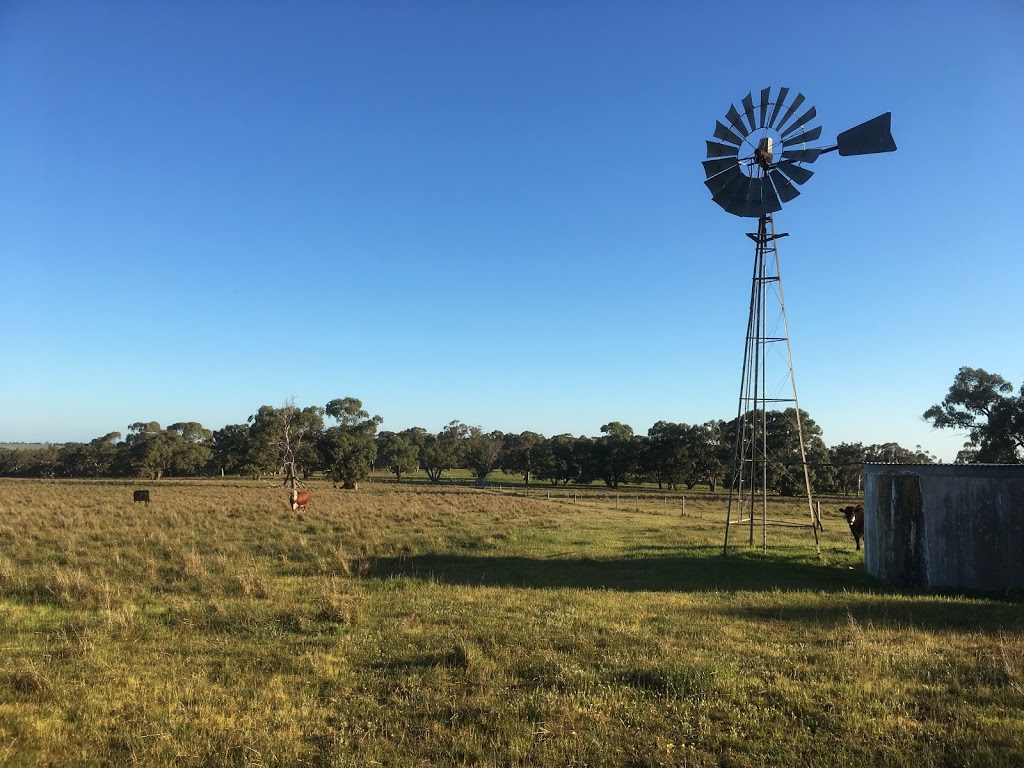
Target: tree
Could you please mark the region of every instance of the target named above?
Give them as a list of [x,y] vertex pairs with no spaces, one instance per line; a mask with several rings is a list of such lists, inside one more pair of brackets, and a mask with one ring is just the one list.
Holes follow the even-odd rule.
[[[793,496],[803,493],[805,488],[796,409],[791,407],[782,411],[774,410],[764,413],[765,439],[768,461],[766,466],[767,488],[785,496]],[[831,482],[828,450],[823,441],[821,429],[805,411],[800,410],[800,419],[804,440],[804,453],[808,466],[808,475],[812,488],[823,487]],[[738,422],[734,419],[725,426],[729,444],[733,446]],[[761,418],[761,411],[745,413],[744,418],[748,420]],[[760,476],[750,478],[759,489],[763,481]]]
[[90,475],[90,463],[86,445],[79,443],[67,443],[58,448],[57,475],[64,477],[85,477]]
[[836,489],[845,495],[849,495],[850,491],[860,492],[863,484],[863,465],[866,460],[866,449],[862,443],[842,443],[830,449],[830,458],[835,470],[834,479]]
[[619,422],[611,422],[600,427],[603,436],[595,441],[594,454],[596,476],[604,481],[608,487],[617,489],[620,483],[626,481],[639,471],[641,453],[640,444],[633,432],[632,428]]
[[504,435],[499,431],[485,433],[478,427],[471,427],[464,442],[463,460],[466,466],[473,471],[478,483],[482,483],[498,462],[502,452]]
[[913,450],[905,448],[894,442],[871,445],[864,449],[864,461],[876,463],[909,464],[930,464],[935,463],[935,457],[917,446]]
[[58,447],[50,444],[43,445],[0,450],[0,472],[6,476],[19,477],[45,478],[54,477],[60,468],[60,455]]
[[942,403],[934,405],[924,412],[923,418],[932,422],[934,428],[956,429],[967,432],[968,438],[956,459],[958,463],[976,462],[985,463],[1021,463],[1024,452],[1024,384],[1017,396],[1013,396],[1013,385],[997,374],[990,374],[981,368],[961,367]]
[[460,464],[464,440],[468,435],[468,427],[457,420],[453,420],[439,433],[435,435],[425,435],[420,451],[419,465],[425,470],[431,483],[438,483],[442,473]]
[[89,459],[91,463],[93,476],[97,477],[109,475],[116,461],[122,436],[120,432],[114,431],[94,439],[88,444],[89,452]]
[[316,441],[323,429],[323,409],[315,406],[300,409],[289,399],[282,408],[278,409],[265,405],[255,414],[249,417],[249,455],[247,459],[247,466],[257,478],[262,473],[275,472],[281,467],[285,475],[283,484],[288,485],[294,490],[298,487],[298,478],[300,469],[304,477],[308,475],[318,458],[314,448]]
[[686,433],[689,426],[682,423],[678,424],[659,420],[648,431],[648,440],[644,454],[643,463],[646,471],[657,483],[659,488],[666,487],[670,490],[674,490],[679,482],[683,482],[685,477],[693,474],[691,467],[692,458],[686,444]]
[[531,476],[543,462],[545,454],[545,438],[536,432],[526,431],[517,435],[510,433],[504,436],[504,441],[501,454],[501,467],[503,471],[510,473],[519,473],[523,478],[525,485],[529,485]]
[[176,456],[183,442],[182,436],[177,432],[170,430],[162,430],[147,438],[144,442],[139,444],[138,455],[140,460],[139,465],[140,474],[150,477],[154,480],[159,480],[174,467]]
[[419,446],[405,433],[409,430],[402,433],[396,433],[388,431],[382,432],[377,436],[377,465],[386,467],[389,471],[396,475],[397,481],[401,482],[403,474],[416,469],[418,465],[419,455]]
[[536,468],[534,474],[538,479],[547,480],[553,485],[566,485],[580,476],[580,469],[576,449],[577,438],[570,434],[561,434],[546,439],[540,449]]
[[689,449],[692,453],[694,474],[685,479],[688,490],[700,482],[707,483],[710,491],[714,492],[731,460],[732,444],[726,445],[723,441],[722,429],[723,421],[713,420],[689,428],[686,438]]
[[172,470],[181,475],[196,475],[209,463],[213,456],[212,443],[214,434],[197,422],[180,422],[169,426],[166,431],[179,434],[182,440],[176,442],[175,451],[172,461]]
[[149,476],[156,480],[160,479],[164,473],[170,469],[170,460],[172,449],[169,443],[174,439],[165,435],[161,438],[163,431],[157,421],[137,422],[130,424],[124,442],[124,451],[119,455],[120,474]]
[[249,424],[231,424],[213,432],[213,444],[212,448],[214,465],[222,477],[228,473],[242,472],[246,463],[249,447]]
[[67,477],[97,477],[109,475],[115,460],[121,433],[113,431],[86,444],[70,443],[63,445],[58,451],[58,473]]
[[326,414],[336,421],[336,425],[324,430],[319,440],[320,456],[335,485],[341,484],[345,489],[357,489],[358,483],[367,477],[377,456],[375,437],[378,425],[383,422],[380,416],[370,417],[367,411],[363,410],[361,400],[350,397],[330,401],[326,407]]

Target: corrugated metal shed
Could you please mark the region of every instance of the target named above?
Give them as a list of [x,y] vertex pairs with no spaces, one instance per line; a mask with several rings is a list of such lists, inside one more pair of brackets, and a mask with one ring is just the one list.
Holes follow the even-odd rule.
[[1024,465],[971,465],[865,464],[865,558],[867,571],[880,580],[893,586],[990,591],[1024,589]]

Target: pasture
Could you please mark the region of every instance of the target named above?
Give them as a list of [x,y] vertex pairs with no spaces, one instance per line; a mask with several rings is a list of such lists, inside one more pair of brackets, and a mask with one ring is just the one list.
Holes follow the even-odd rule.
[[[312,503],[304,513],[289,510],[287,491],[243,480],[147,483],[0,480],[0,765],[13,767],[129,764],[191,766],[796,766],[1011,766],[1024,764],[1024,605],[1019,596],[945,596],[892,592],[872,582],[837,507],[849,501],[827,500],[821,560],[805,530],[771,529],[768,555],[742,547],[721,558],[724,507],[716,498],[689,494],[684,517],[676,495],[589,492],[572,501],[573,491],[479,489],[372,481],[355,493],[312,483]],[[151,504],[132,504],[133,488],[151,488]]]

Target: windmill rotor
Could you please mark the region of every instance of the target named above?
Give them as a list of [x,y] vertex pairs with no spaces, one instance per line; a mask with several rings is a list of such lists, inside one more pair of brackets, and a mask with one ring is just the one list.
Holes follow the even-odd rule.
[[791,90],[783,86],[772,98],[772,87],[760,90],[756,102],[752,91],[740,100],[741,110],[731,103],[723,120],[716,121],[712,140],[706,140],[707,158],[703,163],[706,175],[705,183],[715,202],[728,212],[741,217],[759,218],[777,211],[800,194],[799,186],[805,184],[814,173],[809,167],[823,154],[838,150],[840,155],[846,156],[896,151],[890,128],[891,113],[886,113],[839,134],[834,145],[824,147],[808,145],[821,139],[822,127],[811,125],[818,115],[801,92],[790,98]]

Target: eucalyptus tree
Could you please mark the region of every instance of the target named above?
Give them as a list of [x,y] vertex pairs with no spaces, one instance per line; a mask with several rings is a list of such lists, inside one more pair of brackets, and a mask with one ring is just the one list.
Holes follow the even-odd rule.
[[504,436],[500,431],[493,431],[485,434],[480,427],[475,426],[469,428],[463,443],[463,464],[473,472],[478,482],[483,482],[493,468],[498,465],[503,448]]
[[420,449],[419,463],[421,467],[427,474],[430,482],[435,483],[439,482],[443,472],[451,469],[460,465],[464,448],[464,442],[469,433],[469,428],[457,420],[453,420],[438,434],[426,434]]
[[323,430],[318,442],[322,462],[335,485],[340,485],[346,489],[354,489],[368,476],[377,455],[376,432],[383,419],[379,416],[371,416],[363,408],[360,400],[350,397],[330,401],[326,407],[326,415],[336,421],[335,425]]
[[503,471],[510,473],[517,473],[521,475],[525,484],[529,485],[531,477],[542,465],[546,458],[547,445],[544,437],[536,432],[526,431],[519,434],[508,433],[504,436],[501,457],[501,467]]
[[121,432],[112,432],[84,444],[72,443],[65,444],[58,449],[59,474],[69,477],[100,477],[110,475],[117,453]]
[[213,462],[214,466],[221,476],[242,471],[246,463],[249,446],[249,424],[230,424],[213,432]]
[[935,457],[923,449],[919,445],[912,449],[906,448],[895,442],[879,444],[874,444],[864,448],[864,462],[903,464],[930,464],[935,463]]
[[213,433],[197,422],[179,422],[169,426],[166,431],[180,436],[180,440],[173,439],[174,447],[171,468],[175,473],[182,475],[194,475],[199,473],[210,461],[213,457]]
[[616,421],[601,426],[603,436],[595,441],[593,458],[595,477],[602,479],[609,488],[618,488],[620,484],[631,479],[640,471],[641,443],[635,436],[632,427]]
[[678,483],[683,482],[687,476],[692,474],[689,465],[693,460],[686,444],[686,432],[689,426],[682,423],[678,424],[659,420],[648,431],[648,440],[643,455],[643,463],[647,472],[657,484],[659,488],[675,489]]
[[1021,463],[1024,458],[1024,383],[1015,396],[1013,385],[998,374],[991,374],[980,368],[961,367],[944,399],[924,412],[923,418],[931,422],[935,428],[958,430],[966,434],[967,439],[956,459],[958,463],[978,462],[985,463]]
[[834,468],[834,482],[836,490],[847,496],[851,491],[859,493],[863,487],[863,466],[867,455],[865,446],[861,443],[848,443],[844,442],[832,447],[830,451],[830,460]]
[[419,458],[419,447],[405,432],[399,433],[384,431],[378,434],[376,439],[377,451],[376,466],[386,467],[388,471],[396,475],[397,481],[401,482],[403,475],[418,468]]
[[548,481],[553,485],[566,485],[580,476],[580,467],[576,450],[577,438],[570,434],[560,434],[544,440],[539,453],[537,465],[533,474],[539,479]]
[[317,460],[315,444],[323,429],[323,408],[312,406],[300,409],[290,399],[279,409],[265,405],[260,407],[257,413],[249,417],[249,455],[246,463],[255,476],[276,471],[279,467],[284,473],[284,484],[295,490],[299,483],[299,473],[307,477]]
[[[800,419],[804,440],[802,457],[796,409],[791,407],[784,410],[770,410],[763,414],[765,429],[764,439],[767,451],[766,478],[768,490],[773,490],[784,496],[791,496],[801,494],[804,488],[803,463],[805,457],[808,465],[808,475],[812,488],[827,487],[832,483],[829,453],[823,441],[821,428],[814,422],[806,411],[800,410]],[[724,432],[730,445],[734,442],[738,422],[734,419],[725,425]],[[760,487],[763,478],[754,477],[755,487]],[[759,411],[753,417],[760,420],[762,415]]]

